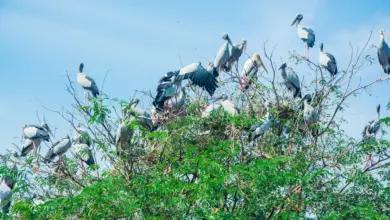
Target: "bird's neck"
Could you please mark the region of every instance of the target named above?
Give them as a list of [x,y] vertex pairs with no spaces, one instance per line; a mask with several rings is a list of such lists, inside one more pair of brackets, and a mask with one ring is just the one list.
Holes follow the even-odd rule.
[[385,39],[384,35],[380,35],[380,38],[379,45],[383,45],[383,44],[385,40]]
[[287,74],[285,69],[284,68],[281,72],[282,77],[285,78],[287,77]]

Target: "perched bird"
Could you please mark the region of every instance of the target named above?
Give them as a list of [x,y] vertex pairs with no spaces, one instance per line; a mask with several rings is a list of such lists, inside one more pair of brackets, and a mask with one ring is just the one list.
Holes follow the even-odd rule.
[[96,164],[91,150],[87,144],[81,143],[75,143],[77,144],[73,144],[73,147],[77,156],[79,157],[81,161],[85,162],[88,166]]
[[[382,29],[380,31],[380,39],[378,47],[378,52],[377,50],[378,58],[379,62],[383,69],[383,73],[390,74],[390,49],[388,45],[385,40],[385,31],[386,30]],[[380,76],[379,80],[380,79],[382,78],[382,70]],[[387,77],[388,79],[389,75]]]
[[133,137],[134,131],[131,126],[132,118],[129,120],[125,120],[127,119],[123,118],[120,125],[118,126],[116,134],[116,139],[115,141],[116,145],[118,148],[117,153],[118,151],[118,155],[121,155],[122,153],[123,152],[130,148],[131,142]]
[[185,107],[186,101],[186,87],[183,87],[179,93],[174,93],[176,94],[165,103],[165,104],[169,110],[170,113],[175,114],[175,115],[181,113],[183,110],[184,105]]
[[240,88],[242,91],[246,91],[250,86],[252,84],[252,80],[256,80],[257,78],[257,73],[260,67],[264,67],[265,72],[269,73],[268,72],[258,53],[254,53],[251,58],[247,59],[245,63],[244,64],[243,69],[241,73],[240,83],[239,84]]
[[86,90],[90,91],[93,96],[94,97],[96,98],[99,94],[99,90],[93,78],[89,77],[86,73],[83,72],[84,65],[82,62],[79,66],[79,71],[77,75],[77,81],[80,86],[83,87],[84,91],[84,103],[86,106],[86,96],[87,98]]
[[326,69],[331,75],[333,78],[337,73],[337,65],[336,60],[333,55],[329,54],[330,53],[323,52],[323,43],[320,44],[319,62],[321,66],[322,67]]
[[375,138],[380,129],[381,125],[380,120],[380,105],[376,106],[377,116],[376,120],[369,121],[365,126],[363,131],[362,134],[364,140],[368,139],[369,138]]
[[[311,48],[314,46],[315,40],[315,36],[314,31],[310,28],[300,24],[303,18],[303,15],[299,13],[291,25],[292,27],[295,23],[296,24],[297,30],[298,35],[305,44],[305,56],[306,58],[306,53],[308,54],[309,48]],[[308,57],[308,55],[307,54],[307,59]]]
[[281,70],[281,74],[284,80],[284,84],[285,84],[288,90],[293,92],[293,97],[295,98],[300,97],[300,99],[302,95],[301,92],[300,81],[298,75],[290,68],[288,73],[286,72],[287,64],[285,63],[280,66],[279,70]]
[[227,62],[224,67],[225,67],[224,70],[225,72],[229,72],[230,71],[233,64],[238,62],[240,57],[245,50],[247,41],[244,39],[239,43],[237,43],[230,47],[229,54],[229,58]]
[[251,126],[250,131],[248,137],[249,143],[253,143],[252,142],[257,140],[260,137],[267,131],[271,128],[274,127],[278,127],[280,123],[271,115],[270,110],[273,106],[273,105],[271,102],[267,101],[265,101],[263,105],[267,112],[266,111],[265,119],[262,121]]
[[152,103],[152,104],[157,112],[159,112],[163,111],[165,102],[171,98],[175,95],[178,89],[178,85],[177,85],[173,82],[174,78],[174,77],[170,79],[173,81],[163,81],[158,85],[157,89],[157,93]]
[[26,139],[24,145],[22,149],[21,156],[26,156],[30,151],[34,149],[36,151],[42,140],[47,141],[51,140],[50,139],[51,130],[47,124],[48,123],[42,122],[40,126],[38,125],[23,125],[22,128],[22,132],[25,139]]
[[248,137],[248,139],[250,143],[257,140],[260,137],[271,128],[274,126],[278,126],[278,121],[268,113],[267,114],[264,121],[262,121],[251,126],[250,131]]
[[13,189],[15,184],[18,171],[16,164],[18,161],[17,157],[18,157],[17,153],[14,151],[9,154],[9,157],[6,163],[6,165],[8,173],[2,177],[1,182],[3,182],[11,189]]
[[91,138],[87,131],[80,125],[77,125],[75,129],[76,130],[75,134],[72,138],[72,143],[75,144],[85,144],[89,147],[90,147],[92,143],[91,142]]
[[8,213],[11,205],[12,193],[12,189],[9,187],[3,182],[1,183],[0,184],[0,205],[3,213],[9,214]]
[[231,46],[232,48],[233,45],[229,37],[225,32],[222,36],[222,39],[226,41],[225,42],[219,49],[216,56],[214,61],[214,65],[219,75],[224,66],[228,61],[230,56],[230,51],[229,46]]
[[309,95],[305,95],[302,100],[304,103],[303,116],[304,122],[308,125],[310,125],[319,122],[319,116],[317,108],[312,107],[309,103],[309,100],[311,100],[311,95],[307,94]]
[[152,121],[151,116],[149,113],[142,109],[138,108],[137,107],[140,101],[138,98],[133,98],[131,102],[129,103],[130,107],[129,111],[128,112],[129,116],[135,117],[137,121],[141,126],[150,131],[154,131],[156,129]]
[[216,100],[220,100],[220,107],[224,109],[226,111],[233,115],[235,115],[239,114],[240,110],[238,108],[233,102],[229,100],[227,95],[225,94],[223,94],[217,98],[216,99]]
[[71,138],[70,140],[69,134],[68,136],[59,140],[55,143],[52,146],[47,153],[44,159],[45,163],[51,162],[56,156],[59,156],[59,163],[61,162],[62,156],[62,155],[66,153],[67,151],[72,145]]

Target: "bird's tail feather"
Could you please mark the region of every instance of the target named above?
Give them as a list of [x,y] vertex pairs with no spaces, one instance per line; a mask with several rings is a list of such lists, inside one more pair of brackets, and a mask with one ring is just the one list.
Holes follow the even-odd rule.
[[90,166],[95,164],[95,163],[94,159],[91,155],[86,162],[87,165]]

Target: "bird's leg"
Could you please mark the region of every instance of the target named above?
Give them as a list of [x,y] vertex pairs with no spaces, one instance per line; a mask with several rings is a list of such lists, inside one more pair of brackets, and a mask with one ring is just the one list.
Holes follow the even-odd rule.
[[86,90],[84,88],[84,105],[86,106],[87,105],[86,94]]
[[58,164],[58,170],[60,171],[60,175],[62,175],[62,155],[59,155]]
[[33,172],[35,175],[38,171],[39,164],[38,155],[37,147],[34,140],[33,140],[34,156],[35,156],[36,166],[33,170]]

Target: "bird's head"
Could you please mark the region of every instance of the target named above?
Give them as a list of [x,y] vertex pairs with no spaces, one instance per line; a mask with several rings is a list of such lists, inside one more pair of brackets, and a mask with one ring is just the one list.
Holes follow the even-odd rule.
[[384,39],[386,35],[385,30],[386,29],[380,29],[380,35],[383,36],[383,40]]
[[260,58],[260,54],[256,53],[255,52],[252,56],[252,58],[257,64],[258,65],[263,67],[266,73],[268,73],[268,72],[263,62],[262,61],[261,56]]
[[321,42],[320,46],[320,50],[323,51],[323,43]]
[[84,64],[82,63],[80,63],[79,68],[79,72],[82,73],[83,72]]
[[245,51],[246,50],[246,46],[247,42],[245,39],[242,39],[241,43],[242,47],[242,50]]
[[380,112],[380,104],[378,104],[376,108],[377,113],[379,114]]
[[312,98],[311,94],[306,94],[301,100],[301,102],[311,103],[312,99]]
[[227,33],[223,33],[222,35],[222,39],[225,40],[229,40],[230,39]]
[[287,68],[287,64],[285,63],[283,63],[279,68],[279,70],[283,70]]
[[75,128],[76,132],[81,133],[85,131],[85,130],[82,126],[81,124],[77,124]]
[[299,24],[302,20],[303,19],[303,15],[302,14],[298,14],[291,25],[292,26],[295,24]]
[[264,105],[264,107],[268,110],[272,108],[273,107],[273,103],[269,101],[265,101],[263,105]]
[[18,153],[16,151],[12,150],[10,153],[10,157],[14,157],[15,158],[19,157]]
[[135,108],[139,103],[141,101],[137,98],[133,98],[129,104],[131,108]]
[[229,38],[228,34],[224,33],[223,32],[222,39],[227,41],[231,46],[232,44],[230,37]]

